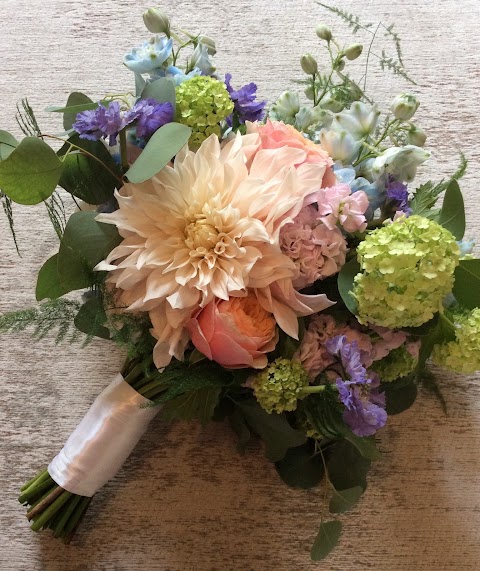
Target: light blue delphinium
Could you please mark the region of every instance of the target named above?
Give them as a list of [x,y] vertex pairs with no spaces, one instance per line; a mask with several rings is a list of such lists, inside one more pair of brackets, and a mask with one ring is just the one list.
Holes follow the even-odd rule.
[[196,76],[202,75],[201,69],[195,68],[189,73],[185,74],[184,70],[172,65],[168,66],[163,68],[156,69],[151,72],[149,80],[151,82],[161,78],[168,78],[173,80],[176,86]]
[[203,44],[200,41],[195,48],[191,58],[191,63],[194,67],[199,69],[203,73],[201,74],[211,76],[215,73],[216,68],[210,60],[208,46]]
[[159,68],[165,63],[172,54],[173,40],[158,36],[154,36],[148,41],[144,42],[140,47],[131,49],[133,50],[124,56],[124,64],[132,71],[140,74],[147,73]]

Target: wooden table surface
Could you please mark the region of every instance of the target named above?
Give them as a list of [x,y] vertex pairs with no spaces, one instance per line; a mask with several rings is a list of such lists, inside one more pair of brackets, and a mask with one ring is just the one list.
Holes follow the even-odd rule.
[[[244,458],[237,454],[229,426],[214,423],[202,430],[196,423],[167,425],[158,417],[118,476],[97,495],[75,543],[66,547],[47,535],[31,533],[16,497],[19,486],[53,457],[101,389],[118,371],[123,355],[106,341],[96,341],[86,348],[49,341],[36,344],[25,334],[2,337],[0,348],[0,569],[37,571],[150,570],[173,571],[285,571],[296,570],[459,571],[480,569],[480,378],[443,375],[440,380],[450,411],[446,417],[436,400],[423,392],[413,408],[390,421],[381,434],[382,459],[373,466],[366,495],[344,520],[344,533],[339,547],[325,563],[315,564],[309,561],[309,549],[319,527],[322,491],[296,491],[284,487],[256,444]],[[42,111],[49,104],[63,104],[69,91],[80,90],[97,99],[105,93],[131,90],[132,76],[121,64],[123,54],[145,37],[141,15],[150,2],[140,0],[0,0],[0,127],[21,135],[14,121],[15,102],[28,95],[44,130],[61,131],[58,118]],[[460,148],[471,162],[462,186],[465,192],[470,236],[480,235],[479,165],[480,5],[477,0],[438,0],[429,2],[372,0],[365,2],[342,0],[340,6],[374,22],[394,23],[404,42],[404,61],[419,85],[414,90],[422,98],[417,120],[427,132],[434,156],[422,170],[422,178],[446,176],[454,171]],[[235,85],[256,81],[262,96],[272,99],[300,76],[298,61],[303,51],[320,52],[313,26],[320,21],[328,22],[341,40],[348,37],[345,26],[311,0],[167,0],[162,5],[178,25],[210,35],[217,39],[219,70],[233,73]],[[56,239],[42,207],[16,207],[15,212],[22,257],[17,257],[3,216],[0,222],[0,312],[33,305],[36,272],[56,246]],[[381,72],[372,60],[369,89],[384,106],[398,90],[410,89],[404,82]]]

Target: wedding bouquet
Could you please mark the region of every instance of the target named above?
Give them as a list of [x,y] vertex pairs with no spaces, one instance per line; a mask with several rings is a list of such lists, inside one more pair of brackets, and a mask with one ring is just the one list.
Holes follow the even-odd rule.
[[[266,455],[286,485],[306,489],[322,484],[331,497],[310,555],[315,561],[325,558],[340,538],[341,522],[335,515],[348,511],[363,495],[369,466],[379,455],[375,440],[387,419],[414,404],[420,382],[438,392],[428,362],[463,374],[480,370],[480,260],[472,257],[473,242],[465,239],[465,213],[458,181],[467,167],[465,158],[451,179],[413,186],[417,168],[429,158],[425,133],[411,121],[420,103],[412,93],[399,94],[384,113],[365,91],[367,75],[356,81],[346,67],[362,55],[362,44],[341,45],[325,25],[316,26],[317,46],[328,56],[329,66],[323,70],[311,54],[301,56],[302,92],[284,91],[271,106],[257,99],[256,86],[217,72],[212,60],[217,47],[211,38],[171,28],[170,20],[157,8],[144,13],[144,23],[153,37],[124,57],[124,64],[134,73],[135,93],[108,95],[96,102],[83,93],[72,92],[65,106],[48,108],[63,115],[63,134],[43,133],[27,100],[19,106],[18,122],[26,137],[19,141],[7,131],[0,131],[0,197],[15,239],[12,202],[24,205],[44,203],[60,242],[58,251],[40,267],[35,291],[39,306],[0,316],[0,331],[19,331],[31,326],[38,339],[58,328],[57,340],[102,337],[122,346],[127,356],[122,370],[97,398],[55,459],[22,487],[20,498],[35,531],[50,528],[56,536],[70,542],[96,492],[116,474],[157,412],[166,420],[229,421],[243,452],[253,433],[263,439]],[[397,58],[373,53],[376,32],[354,16],[328,6],[356,31],[373,35],[367,56],[406,80],[398,36],[391,25],[382,29],[397,51]]]

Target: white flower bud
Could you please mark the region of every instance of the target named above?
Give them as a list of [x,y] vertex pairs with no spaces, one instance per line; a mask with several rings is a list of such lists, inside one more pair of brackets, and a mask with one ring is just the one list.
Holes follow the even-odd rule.
[[351,61],[357,59],[361,54],[363,50],[363,46],[360,44],[352,44],[345,49],[343,53],[347,59]]
[[343,58],[338,60],[337,60],[335,64],[335,70],[340,71],[342,71],[343,70],[345,66],[345,62]]
[[419,102],[415,96],[411,94],[403,93],[396,97],[393,101],[391,106],[391,110],[394,115],[396,119],[406,121],[412,118],[419,106]]
[[309,75],[315,75],[318,70],[318,66],[317,62],[314,57],[310,54],[307,53],[302,56],[300,60],[301,66],[304,72]]
[[200,35],[198,38],[199,43],[203,44],[207,48],[208,54],[213,57],[216,53],[216,45],[214,40],[213,39],[209,37],[204,35]]
[[318,24],[316,28],[316,34],[319,38],[328,42],[330,42],[332,38],[332,33],[330,29],[330,28],[325,25],[321,24]]
[[154,8],[150,8],[144,12],[143,17],[144,23],[147,29],[152,33],[157,34],[164,33],[168,37],[170,37],[170,23],[169,19],[164,12],[158,9]]
[[420,128],[412,124],[412,125],[407,134],[407,140],[408,144],[414,145],[418,147],[424,147],[427,137],[425,132]]
[[314,89],[312,85],[310,85],[306,87],[304,91],[305,95],[308,100],[313,100],[314,98]]

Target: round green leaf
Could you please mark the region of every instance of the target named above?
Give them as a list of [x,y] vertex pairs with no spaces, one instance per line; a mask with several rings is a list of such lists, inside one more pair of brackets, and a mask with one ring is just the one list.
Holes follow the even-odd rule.
[[5,160],[13,151],[17,147],[19,143],[11,134],[4,130],[0,130],[0,160]]
[[152,98],[161,103],[170,102],[173,106],[174,116],[175,114],[175,109],[176,95],[174,82],[168,78],[161,78],[159,79],[147,84],[143,89],[141,95],[142,99]]
[[457,301],[464,307],[471,310],[480,307],[480,259],[468,259],[461,260],[455,271],[455,281],[453,290],[453,294]]
[[359,486],[365,490],[367,486],[366,476],[371,463],[371,461],[363,457],[354,445],[344,439],[336,443],[331,454],[327,459],[327,467],[329,479],[337,491],[348,489]]
[[95,297],[88,300],[80,309],[74,319],[74,323],[77,329],[90,336],[94,336],[106,339],[110,339],[110,332],[108,328],[103,326],[106,320],[106,314],[102,303],[100,299]]
[[38,274],[36,288],[36,298],[38,302],[44,299],[56,299],[69,292],[63,288],[60,283],[57,266],[58,260],[58,254],[55,254],[44,263]]
[[314,455],[311,449],[307,444],[299,447],[290,448],[282,459],[275,464],[278,473],[282,479],[288,486],[296,488],[309,489],[319,484],[324,475],[324,466],[320,455]]
[[439,223],[453,234],[457,240],[461,240],[465,233],[466,224],[464,202],[462,193],[456,180],[452,180],[447,187],[439,217]]
[[336,546],[340,537],[342,529],[342,523],[339,521],[329,521],[327,522],[322,522],[318,533],[311,550],[311,559],[314,561],[319,561],[325,559]]
[[360,273],[360,265],[356,258],[353,258],[344,265],[338,275],[338,289],[342,299],[349,311],[355,315],[358,308],[357,300],[353,297],[352,292],[354,285],[354,279],[357,274]]
[[[76,120],[77,114],[81,111],[77,109],[81,106],[82,110],[95,109],[99,104],[94,102],[87,96],[80,92],[72,92],[69,96],[66,104],[63,119],[63,125],[65,130],[67,131],[71,129],[73,124]],[[86,105],[88,109],[84,109]]]
[[399,380],[384,383],[383,388],[386,399],[386,410],[388,415],[393,415],[401,413],[411,407],[415,402],[417,395],[417,385],[411,377],[407,379],[397,379]]
[[49,198],[56,188],[63,169],[63,164],[52,149],[41,139],[34,137],[26,137],[9,155],[6,159],[0,162],[0,188],[12,201],[26,205],[37,204]]
[[335,490],[329,504],[329,509],[331,513],[341,514],[346,512],[350,510],[358,501],[363,494],[364,490],[361,486],[355,486],[355,487],[347,489],[340,491]]

